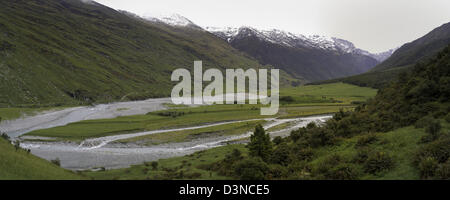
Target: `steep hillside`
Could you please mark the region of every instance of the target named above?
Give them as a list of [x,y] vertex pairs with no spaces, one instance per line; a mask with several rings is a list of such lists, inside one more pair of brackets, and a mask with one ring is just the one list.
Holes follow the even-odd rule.
[[437,28],[436,28],[424,36],[420,38],[409,43],[405,44],[398,49],[387,59],[372,69],[372,71],[380,71],[392,68],[403,67],[416,63],[417,61],[432,57],[438,52],[447,46],[450,42],[450,23],[446,23]]
[[405,44],[394,52],[388,59],[376,66],[371,70],[369,72],[357,75],[341,78],[319,82],[313,83],[316,84],[338,82],[342,82],[359,85],[360,86],[367,86],[375,88],[381,88],[385,86],[400,75],[411,70],[415,63],[421,62],[426,63],[428,59],[432,58],[435,54],[445,48],[450,42],[450,23],[447,23],[435,29],[426,35],[412,42]]
[[351,112],[340,111],[329,120],[319,126],[313,123],[294,131],[286,138],[274,138],[272,142],[269,135],[265,133],[263,127],[257,127],[247,146],[249,156],[243,154],[237,149],[227,155],[222,160],[201,168],[215,171],[218,175],[242,179],[385,179],[437,179],[450,180],[450,81],[450,46],[444,49],[428,62],[415,65],[411,71],[379,91],[374,99],[361,104]]
[[207,30],[227,41],[234,47],[248,54],[257,59],[263,64],[273,65],[280,68],[297,77],[312,81],[324,80],[363,73],[369,70],[379,62],[370,56],[370,52],[355,48],[351,42],[336,38],[329,38],[315,35],[309,37],[294,34],[278,30],[263,31],[248,27],[242,27],[238,29],[231,28],[227,29],[207,28]]
[[195,29],[174,27],[142,20],[93,2],[85,3],[79,0],[50,0],[46,1],[34,0],[25,1],[5,0],[0,8],[0,106],[31,104],[35,105],[58,104],[74,104],[144,98],[169,95],[171,86],[170,77],[172,70],[178,68],[193,68],[193,60],[203,60],[204,66],[222,68],[228,67],[237,68],[260,67],[259,63],[233,48],[222,40],[207,32]]
[[24,149],[18,148],[17,149],[5,139],[0,136],[0,179],[16,180],[14,179],[29,180],[37,179],[40,180],[49,179],[53,180],[66,179],[74,180],[72,179],[86,179],[81,176],[70,171],[59,167],[58,166],[43,159],[37,157],[28,152]]

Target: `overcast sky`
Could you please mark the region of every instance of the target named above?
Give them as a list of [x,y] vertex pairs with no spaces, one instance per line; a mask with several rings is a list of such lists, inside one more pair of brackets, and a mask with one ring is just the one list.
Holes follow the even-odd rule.
[[450,21],[450,0],[269,0],[160,0],[95,0],[98,2],[116,9],[126,10],[141,15],[155,15],[176,13],[184,16],[198,25],[203,26],[226,27],[224,26],[238,27],[244,25],[262,29],[270,29],[274,28],[307,35],[314,34],[337,37],[351,41],[358,47],[375,53],[390,49],[419,38],[438,26]]

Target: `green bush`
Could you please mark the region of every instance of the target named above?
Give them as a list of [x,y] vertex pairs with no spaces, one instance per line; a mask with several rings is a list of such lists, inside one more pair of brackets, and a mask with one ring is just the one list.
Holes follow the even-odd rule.
[[258,157],[254,158],[248,158],[238,162],[233,166],[234,170],[234,174],[240,179],[245,180],[264,180],[265,176],[268,172],[269,169],[266,163],[262,161],[262,159]]
[[56,164],[54,165],[60,166],[60,159],[58,158],[51,160],[51,163]]
[[439,179],[446,180],[450,180],[450,159],[448,160],[444,163],[440,165],[439,166],[439,167],[436,172],[436,177]]
[[337,154],[333,154],[325,159],[325,160],[319,163],[318,164],[312,171],[313,171],[314,176],[319,177],[319,179],[323,177],[323,178],[327,178],[324,176],[329,173],[329,169],[330,171],[333,167],[338,165],[342,163],[343,162],[342,158],[338,155]]
[[446,122],[450,123],[450,113],[448,113],[445,117]]
[[421,178],[427,179],[430,178],[434,177],[437,169],[438,167],[438,163],[435,159],[431,157],[428,157],[424,159],[419,163],[419,169]]
[[158,167],[158,162],[156,161],[152,161],[151,164],[153,170],[156,170]]
[[272,142],[268,133],[266,134],[264,129],[259,123],[255,128],[255,129],[254,133],[250,136],[250,141],[247,146],[248,149],[251,156],[256,156],[261,157],[264,161],[268,160],[272,152]]
[[450,138],[442,138],[444,139],[439,139],[430,143],[427,144],[419,148],[415,156],[414,163],[418,166],[419,163],[424,159],[428,157],[432,157],[433,158],[439,163],[443,163],[447,161],[449,159],[450,155]]
[[294,148],[292,155],[294,159],[301,161],[309,161],[314,157],[314,153],[312,148],[310,147],[304,147],[298,146]]
[[364,168],[365,172],[373,174],[377,173],[382,171],[391,169],[394,165],[394,161],[391,156],[384,152],[377,152],[370,154],[365,163],[364,164]]
[[1,136],[2,138],[9,141],[10,139],[10,138],[6,133],[2,133]]
[[356,152],[356,154],[353,159],[354,162],[357,163],[361,164],[366,162],[369,156],[372,152],[369,148],[365,147],[361,148],[358,148]]
[[439,120],[433,120],[425,127],[425,131],[432,136],[437,138],[438,134],[439,134],[441,129],[442,129],[442,127]]
[[366,146],[373,143],[377,141],[378,139],[377,135],[373,134],[366,134],[368,135],[363,135],[363,136],[359,138],[356,144],[357,148],[358,147]]
[[276,145],[278,145],[283,142],[283,139],[279,136],[278,136],[274,138],[272,142]]
[[293,97],[291,96],[281,96],[280,98],[280,102],[289,103],[291,103],[295,101]]
[[347,163],[343,163],[333,167],[325,174],[325,178],[329,179],[338,180],[354,180],[359,178],[360,172],[358,168],[355,165]]
[[415,124],[414,123],[415,128],[424,128],[434,120],[433,118],[429,116],[425,116],[425,117],[420,118],[422,119],[417,120]]
[[279,179],[284,178],[288,176],[288,170],[287,168],[277,164],[273,164],[269,166],[269,169],[266,175],[266,178],[270,180],[271,179]]
[[271,163],[287,166],[290,161],[291,163],[290,154],[290,150],[289,146],[285,143],[282,143],[275,148],[269,158],[269,160]]

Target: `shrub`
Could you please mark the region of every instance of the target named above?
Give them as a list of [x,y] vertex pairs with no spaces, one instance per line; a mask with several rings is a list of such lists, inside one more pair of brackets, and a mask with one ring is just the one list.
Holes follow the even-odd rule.
[[424,128],[433,121],[433,118],[429,116],[425,116],[425,117],[420,118],[422,119],[417,120],[414,126],[416,127],[414,128]]
[[258,157],[256,158],[248,158],[244,160],[237,162],[234,166],[234,172],[237,177],[243,180],[263,180],[269,169],[266,163],[262,161],[262,159]]
[[445,117],[446,122],[450,123],[450,113],[448,113]]
[[2,133],[1,135],[2,139],[3,137],[4,139],[9,141],[10,139],[10,138],[6,133]]
[[449,159],[450,155],[450,138],[445,138],[443,139],[439,139],[423,146],[416,152],[416,157],[415,155],[414,163],[418,166],[419,163],[424,159],[428,157],[432,157],[433,158],[439,163],[443,163],[447,161]]
[[290,103],[295,101],[293,97],[291,96],[284,96],[280,97],[280,102],[283,102]]
[[277,164],[273,164],[275,165],[270,165],[266,177],[268,179],[278,179],[283,178],[288,176],[288,172],[287,168]]
[[288,163],[291,162],[290,155],[290,149],[288,145],[284,143],[278,145],[270,156],[269,160],[271,163],[278,164],[285,166],[287,166]]
[[249,150],[251,156],[256,156],[260,157],[265,161],[267,161],[272,151],[272,143],[269,134],[266,134],[264,129],[259,123],[255,128],[255,130],[253,134],[252,134],[250,138],[250,142],[248,143],[247,147]]
[[360,163],[361,164],[366,162],[368,158],[371,153],[371,150],[369,148],[365,147],[363,148],[361,148],[357,149],[356,155],[354,156],[353,161],[357,163]]
[[339,155],[335,154],[334,154],[330,156],[323,161],[319,163],[318,164],[313,170],[314,177],[315,176],[321,178],[327,178],[327,176],[326,176],[333,167],[338,165],[341,164],[342,160],[342,159]]
[[439,167],[436,172],[436,176],[438,179],[449,180],[450,180],[450,159],[448,160],[444,163],[440,165],[439,166]]
[[311,147],[303,147],[300,145],[298,145],[298,146],[294,148],[294,150],[292,154],[294,159],[296,159],[300,161],[308,161],[312,159],[314,155],[313,150]]
[[154,162],[151,162],[152,169],[155,170],[158,168],[158,162],[156,161],[152,161]]
[[56,159],[51,160],[51,163],[56,164],[54,165],[60,166],[60,159],[58,158],[54,158]]
[[439,133],[441,129],[442,128],[440,123],[439,120],[433,120],[425,127],[425,131],[432,136],[432,137],[437,138]]
[[198,172],[194,172],[194,173],[185,174],[184,177],[188,179],[195,179],[200,178],[202,174]]
[[176,118],[177,117],[182,116],[186,113],[183,112],[173,111],[164,111],[166,112],[161,112],[157,113],[157,115],[162,116],[164,116]]
[[366,146],[373,143],[377,141],[378,139],[377,135],[373,134],[366,134],[368,135],[363,135],[363,136],[359,138],[356,144],[357,147]]
[[435,174],[438,167],[438,163],[435,159],[431,157],[428,157],[424,159],[419,163],[419,169],[421,178],[427,179],[428,178],[432,178]]
[[15,142],[14,140],[14,146],[16,151],[20,149],[21,148],[20,145],[20,141],[16,140]]
[[345,163],[343,163],[331,168],[324,176],[328,179],[339,180],[353,180],[357,179],[360,174],[360,172],[358,168],[351,164]]
[[364,168],[365,172],[369,173],[374,174],[381,171],[388,170],[392,168],[394,164],[394,161],[391,156],[384,152],[375,152],[377,153],[370,154],[365,163],[364,164]]
[[274,138],[272,142],[276,145],[278,145],[283,142],[283,139],[279,136],[278,136]]
[[317,147],[322,146],[331,145],[335,143],[335,137],[332,131],[328,129],[324,128],[314,128],[310,130],[309,131],[308,140],[309,144],[313,147]]

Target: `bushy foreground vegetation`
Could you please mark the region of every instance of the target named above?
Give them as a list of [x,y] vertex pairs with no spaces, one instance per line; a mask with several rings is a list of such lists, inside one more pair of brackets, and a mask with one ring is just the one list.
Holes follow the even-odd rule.
[[85,179],[87,178],[70,171],[60,168],[59,166],[45,160],[37,157],[31,154],[29,150],[21,148],[18,142],[11,144],[6,135],[2,135],[0,139],[0,179],[20,179],[24,180],[37,179],[41,180],[44,179]]
[[[450,147],[449,119],[450,75],[450,46],[427,63],[416,65],[411,73],[400,76],[398,80],[387,87],[379,91],[375,98],[357,107],[354,112],[348,112],[340,111],[331,119],[321,126],[311,123],[305,127],[291,133],[290,137],[283,139],[279,138],[273,143],[267,139],[268,135],[260,127],[256,128],[248,147],[251,156],[243,159],[239,152],[235,151],[223,160],[211,165],[211,169],[217,171],[221,174],[242,179],[283,179],[287,178],[302,179],[355,179],[388,175],[392,173],[400,173],[396,169],[404,169],[403,173],[411,173],[403,178],[442,179],[449,179]],[[405,138],[401,128],[414,125],[422,134],[409,133],[414,139]],[[321,149],[329,149],[330,155],[317,157]],[[399,145],[405,147],[393,151],[389,151],[391,145]],[[398,144],[390,144],[399,142],[385,138],[389,135],[403,141]],[[404,149],[410,149],[410,153],[404,154]],[[358,138],[355,143],[350,142]],[[391,175],[391,178],[398,178]]]

